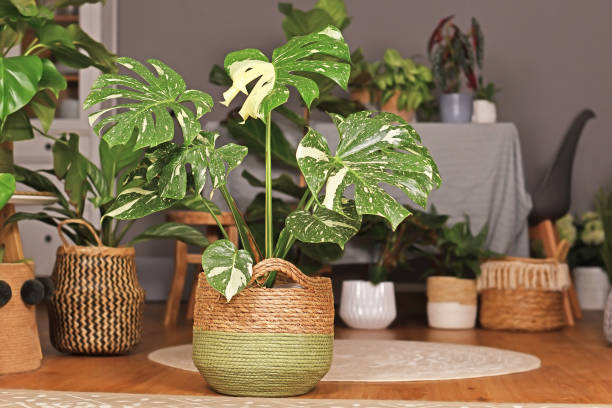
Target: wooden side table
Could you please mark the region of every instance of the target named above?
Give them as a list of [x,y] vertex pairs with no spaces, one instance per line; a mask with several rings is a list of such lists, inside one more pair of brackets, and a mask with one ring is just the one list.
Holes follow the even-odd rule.
[[[201,260],[202,252],[194,253],[189,253],[187,244],[176,240],[175,247],[175,259],[173,276],[166,304],[164,323],[165,326],[175,325],[178,317],[180,306],[181,296],[184,288],[187,269],[189,264],[201,265]],[[217,227],[215,220],[209,213],[196,211],[170,211],[167,216],[168,221],[176,222],[194,226],[206,226],[206,236],[211,243],[220,238],[220,232]],[[217,217],[225,229],[231,241],[238,247],[238,231],[230,212],[224,212]],[[197,284],[194,282],[189,298],[186,315],[187,320],[192,320],[193,316]]]

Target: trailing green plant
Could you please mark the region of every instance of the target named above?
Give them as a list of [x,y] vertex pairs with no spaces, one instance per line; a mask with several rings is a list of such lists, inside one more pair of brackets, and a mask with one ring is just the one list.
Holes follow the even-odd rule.
[[381,91],[381,105],[385,104],[396,92],[400,92],[397,101],[397,110],[415,110],[423,103],[433,99],[430,89],[433,85],[433,79],[431,71],[426,66],[415,63],[411,58],[403,58],[397,50],[393,49],[386,49],[383,60],[384,61],[375,63],[372,69],[373,73],[373,82],[377,89]]
[[[459,92],[461,88],[461,75],[466,76],[468,88],[475,91],[479,88],[475,72],[475,63],[482,64],[483,40],[479,25],[474,26],[475,19],[472,19],[473,28],[470,35],[463,33],[453,21],[454,15],[442,19],[434,29],[428,41],[427,48],[434,79],[439,89],[444,93],[452,93]],[[469,41],[472,36],[473,42]]]
[[[134,215],[150,212],[151,203],[161,202],[170,205],[182,199],[191,191],[200,195],[208,177],[210,194],[218,190],[232,213],[239,233],[242,249],[236,248],[227,237],[210,244],[203,254],[203,269],[209,283],[229,300],[247,286],[250,279],[253,265],[263,258],[286,257],[297,240],[307,244],[332,243],[341,247],[360,229],[362,215],[375,214],[387,219],[394,230],[410,213],[380,186],[384,184],[397,188],[418,205],[425,206],[430,191],[440,185],[440,178],[436,165],[414,129],[399,117],[388,113],[358,112],[345,117],[330,114],[340,134],[340,143],[333,154],[324,136],[309,128],[296,150],[295,158],[308,187],[285,220],[283,229],[277,234],[274,229],[272,163],[272,112],[289,100],[289,86],[294,87],[308,108],[320,93],[318,83],[304,75],[311,72],[324,76],[346,89],[350,72],[349,49],[337,27],[329,26],[319,32],[292,38],[284,45],[274,50],[270,59],[260,51],[250,48],[229,53],[224,60],[224,68],[232,80],[232,86],[224,92],[224,105],[229,105],[241,92],[247,96],[238,112],[243,121],[258,120],[265,124],[265,194],[263,198],[264,236],[262,248],[258,245],[252,230],[238,209],[228,189],[226,175],[240,164],[249,149],[232,143],[216,147],[217,134],[202,131],[199,119],[207,110],[201,108],[196,115],[182,112],[181,102],[189,100],[199,107],[203,96],[193,91],[185,91],[184,82],[175,71],[155,60],[149,60],[159,75],[155,78],[143,65],[132,59],[119,58],[118,62],[148,82],[159,80],[173,93],[160,95],[137,79],[126,75],[101,75],[86,101],[86,107],[112,99],[131,97],[135,102],[118,106],[126,111],[118,114],[107,109],[90,114],[96,132],[112,147],[124,142],[125,134],[133,134],[151,160],[131,174],[144,174],[144,183],[121,202],[121,194],[106,215],[119,219],[132,219]],[[168,108],[174,110],[182,131],[182,141],[177,142],[172,127],[163,128],[152,126],[145,126],[142,121],[161,109],[162,118]],[[276,277],[272,272],[266,283],[268,287],[273,285]],[[354,187],[354,198],[344,196],[350,186]],[[227,235],[222,225],[217,222],[222,234]],[[119,83],[126,89],[113,88]]]
[[[55,13],[65,7],[98,2],[94,0],[57,0],[50,5],[37,4],[37,0],[0,0],[0,78],[0,92],[3,96],[0,100],[0,143],[30,139],[34,137],[34,130],[40,130],[32,126],[30,113],[40,120],[41,134],[48,131],[55,115],[56,103],[59,92],[66,89],[67,85],[65,78],[58,71],[55,66],[57,62],[79,69],[93,66],[104,72],[115,71],[114,56],[100,43],[94,40],[75,23],[65,26],[54,22]],[[5,165],[3,171],[9,171],[13,156],[10,151],[0,148],[0,159]],[[7,57],[8,53],[21,45],[22,55]]]
[[414,253],[420,248],[434,245],[437,241],[437,237],[441,229],[447,222],[449,216],[437,214],[433,206],[432,211],[427,212],[409,208],[413,215],[407,218],[393,231],[389,223],[379,217],[365,215],[360,235],[366,237],[379,248],[378,259],[369,269],[369,280],[375,284],[388,280],[389,274],[395,270],[407,265],[414,257]]
[[[150,227],[129,241],[125,242],[126,235],[132,226],[134,221],[123,223],[111,218],[113,209],[123,202],[125,196],[140,190],[145,178],[131,173],[133,169],[140,169],[143,162],[148,162],[142,150],[133,150],[137,138],[132,138],[125,144],[111,147],[102,139],[99,148],[99,160],[101,164],[97,166],[79,151],[79,134],[71,133],[57,138],[47,135],[55,140],[52,148],[54,165],[52,170],[34,171],[15,165],[15,173],[18,181],[38,191],[52,193],[57,199],[57,203],[37,213],[18,212],[11,216],[6,223],[30,220],[36,220],[56,227],[60,221],[71,219],[84,219],[84,211],[87,204],[98,210],[100,221],[96,231],[105,246],[116,247],[125,244],[130,246],[136,243],[156,238],[181,240],[189,244],[205,247],[209,244],[203,234],[190,226],[169,222]],[[97,245],[96,240],[87,228],[79,224],[70,224],[62,227],[65,234],[77,245]],[[178,207],[182,206],[203,210],[205,199],[192,195],[178,203],[171,203]],[[168,207],[164,201],[154,199],[149,201],[149,211],[142,215],[136,215],[134,219]],[[52,176],[63,185],[65,191],[61,192],[47,175]],[[205,208],[220,212],[214,204],[208,202]],[[91,220],[85,220],[92,226],[97,225]]]
[[611,281],[612,281],[612,191],[601,189],[596,196],[596,208],[603,227],[604,239],[601,245],[601,256],[604,268],[606,271]]
[[604,240],[604,231],[599,213],[594,211],[584,212],[578,219],[569,213],[555,222],[555,226],[560,238],[568,241],[570,247],[567,258],[568,265],[572,268],[583,266],[591,266],[604,267],[602,247]]

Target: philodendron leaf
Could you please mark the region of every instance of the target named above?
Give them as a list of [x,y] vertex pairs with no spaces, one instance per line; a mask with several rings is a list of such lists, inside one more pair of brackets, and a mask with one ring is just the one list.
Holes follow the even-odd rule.
[[253,261],[249,253],[245,250],[238,250],[230,240],[222,239],[215,242],[207,247],[202,256],[202,267],[207,280],[211,287],[223,294],[228,302],[238,293],[245,288],[251,278],[252,272]]
[[4,207],[14,192],[16,187],[16,183],[14,175],[9,173],[0,173],[0,210]]
[[147,171],[147,180],[151,180],[159,175],[160,194],[162,198],[182,199],[186,195],[187,185],[187,174],[186,165],[191,163],[195,187],[195,193],[200,194],[205,185],[207,173],[209,171],[214,190],[226,184],[228,173],[242,162],[248,151],[246,147],[230,143],[215,149],[215,143],[220,134],[213,132],[202,132],[189,144],[163,146],[158,155],[154,152],[151,156],[154,161]]
[[[315,73],[331,79],[344,89],[346,89],[350,73],[350,53],[340,31],[336,27],[328,26],[319,32],[293,38],[284,45],[274,50],[271,62],[261,51],[254,49],[245,49],[233,52],[226,56],[224,66],[233,81],[232,86],[223,94],[224,98],[223,104],[227,106],[241,91],[248,96],[239,112],[244,121],[249,117],[265,120],[268,113],[288,100],[289,94],[288,85],[297,89],[307,107],[319,96],[319,89],[316,82],[297,73]],[[258,78],[251,91],[247,91],[247,85]],[[328,59],[320,60],[321,55],[335,57],[338,61]]]
[[15,112],[27,104],[32,99],[39,89],[38,87],[43,71],[43,64],[40,58],[36,56],[19,56],[15,57],[0,57],[0,121],[2,121],[9,115]]
[[172,222],[166,222],[148,228],[129,242],[127,246],[131,246],[137,243],[155,239],[169,239],[178,240],[190,245],[198,246],[203,248],[209,245],[208,239],[199,231],[191,226],[180,223]]
[[33,130],[28,117],[24,109],[21,109],[7,117],[2,125],[2,129],[0,131],[0,142],[25,140],[34,138]]
[[[141,76],[140,80],[127,75],[111,74],[104,74],[97,78],[84,103],[84,109],[88,109],[95,105],[105,101],[123,99],[114,106],[101,109],[89,115],[90,124],[94,125],[94,131],[106,141],[110,147],[127,143],[136,131],[136,139],[134,148],[153,147],[172,140],[174,136],[174,122],[169,111],[175,114],[186,144],[195,139],[201,130],[200,118],[211,109],[213,102],[211,96],[199,90],[186,90],[186,85],[181,76],[161,61],[153,59],[146,61],[154,67],[158,75],[153,75],[143,64],[131,58],[117,58],[117,63]],[[119,113],[112,114],[115,109],[119,109]]]
[[299,241],[311,243],[319,243],[328,242],[335,243],[343,249],[346,242],[352,238],[359,230],[361,226],[361,215],[357,214],[353,201],[344,203],[343,208],[344,214],[339,213],[317,205],[312,214],[309,211],[299,210],[293,212],[286,218],[286,227]]
[[299,166],[312,193],[316,196],[325,186],[325,194],[320,203],[324,208],[343,213],[343,193],[348,186],[354,185],[354,193],[355,207],[358,214],[372,214],[381,216],[387,219],[394,230],[410,212],[379,185],[386,184],[399,189],[418,205],[425,207],[429,193],[440,185],[441,180],[435,163],[428,151],[421,143],[420,138],[416,131],[402,119],[395,115],[387,113],[376,114],[365,111],[353,114],[345,118],[338,115],[332,115],[340,134],[340,141],[335,155],[331,154],[328,144],[322,135],[313,129],[309,130],[298,146],[296,155]]

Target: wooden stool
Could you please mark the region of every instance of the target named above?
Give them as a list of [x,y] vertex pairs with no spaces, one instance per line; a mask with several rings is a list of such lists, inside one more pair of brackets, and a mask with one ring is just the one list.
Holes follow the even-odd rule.
[[[175,246],[175,266],[171,285],[166,303],[164,326],[170,326],[176,324],[180,307],[181,297],[184,287],[187,269],[189,264],[201,265],[201,260],[202,252],[194,253],[188,253],[188,245],[180,241],[176,241]],[[211,243],[220,238],[220,232],[216,227],[217,225],[213,217],[208,212],[190,211],[170,211],[167,216],[168,221],[176,222],[194,226],[207,226],[206,233],[207,238]],[[225,229],[231,241],[238,247],[238,231],[230,212],[224,212],[217,217]],[[194,284],[190,293],[186,315],[187,320],[192,320],[195,301],[195,293],[196,285]]]

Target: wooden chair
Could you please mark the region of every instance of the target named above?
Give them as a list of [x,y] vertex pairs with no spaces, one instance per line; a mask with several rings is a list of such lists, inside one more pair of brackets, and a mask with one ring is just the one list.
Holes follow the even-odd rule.
[[[201,260],[202,252],[194,253],[189,253],[187,244],[176,240],[175,249],[175,266],[172,280],[166,304],[164,323],[165,326],[171,326],[176,324],[179,312],[182,293],[184,288],[187,270],[189,264],[201,265]],[[206,226],[206,236],[211,243],[220,238],[220,232],[217,227],[214,219],[209,213],[196,211],[170,211],[167,216],[168,221],[176,222],[194,226]],[[238,247],[238,231],[235,225],[232,215],[228,212],[223,212],[218,218],[225,229],[231,241]],[[187,307],[186,317],[189,321],[193,319],[197,278],[191,290]]]

